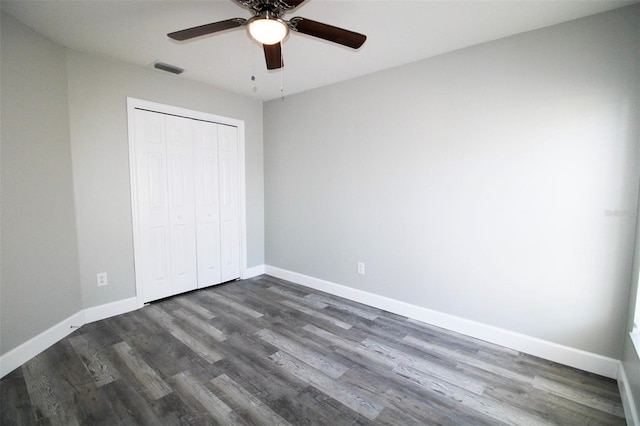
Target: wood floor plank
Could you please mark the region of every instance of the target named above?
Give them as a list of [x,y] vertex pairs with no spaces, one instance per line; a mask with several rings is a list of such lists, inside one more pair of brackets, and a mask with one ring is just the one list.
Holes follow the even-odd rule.
[[221,342],[225,340],[226,338],[225,334],[206,321],[203,321],[194,315],[182,309],[177,310],[173,311],[173,315],[177,318],[181,319],[186,322],[193,327],[200,329],[216,341]]
[[336,334],[311,324],[303,326],[303,330],[312,334],[324,340],[334,351],[338,350],[342,350],[345,357],[349,358],[353,362],[363,365],[367,365],[368,362],[382,364],[390,368],[394,365],[391,362],[386,360],[378,354],[372,353],[362,349],[360,345],[360,339],[349,340],[341,335]]
[[254,310],[218,293],[203,292],[202,295],[208,297],[214,301],[219,304],[225,305],[226,308],[230,308],[236,311],[241,315],[245,315],[252,318],[259,318],[264,314]]
[[179,393],[192,401],[198,401],[200,410],[204,409],[208,414],[212,416],[215,421],[221,424],[227,424],[242,425],[246,424],[232,409],[215,395],[205,386],[199,382],[188,372],[184,372],[170,378]]
[[25,364],[22,368],[29,395],[33,405],[37,421],[40,422],[44,420],[53,425],[78,425],[78,418],[72,413],[66,411],[63,404],[64,398],[64,391],[57,386],[54,376],[54,370],[48,366],[45,360],[47,354],[40,354]]
[[291,424],[272,410],[260,400],[231,379],[225,373],[211,380],[211,383],[218,392],[233,402],[236,407],[248,418],[251,424],[269,426],[287,426]]
[[257,294],[249,293],[242,296],[243,302],[246,306],[258,311],[259,310],[265,316],[270,319],[277,318],[283,318],[287,316],[287,312],[283,310],[283,307],[276,301],[275,294],[271,293],[267,294],[264,292],[265,294],[261,293]]
[[127,340],[127,343],[140,354],[147,364],[165,378],[186,370],[193,371],[200,370],[204,368],[211,372],[211,377],[221,374],[211,363],[204,359],[167,331],[163,331],[159,333],[151,335],[136,335]]
[[548,361],[268,276],[264,275],[167,298],[130,313],[87,324],[0,380],[0,420],[3,424],[38,425],[62,424],[157,425],[255,424],[276,425],[520,425],[625,425],[622,404],[616,381]]
[[[346,357],[336,351],[329,345],[312,333],[304,330],[304,326],[300,328],[289,328],[277,321],[273,321],[274,325],[270,330],[277,330],[277,333],[283,336],[308,350],[313,352],[324,358],[330,362],[340,366],[340,369],[344,368],[349,369],[359,365],[352,361],[350,357]],[[334,330],[337,328],[331,328]]]
[[567,386],[561,383],[550,380],[540,376],[536,376],[533,381],[533,387],[567,399],[589,407],[593,407],[600,411],[620,417],[624,417],[624,410],[621,404],[616,401],[605,401],[593,394],[584,390],[573,387]]
[[[268,356],[275,352],[259,344],[262,340],[258,338],[260,342],[252,340],[251,336],[239,335],[234,335],[225,342],[231,354],[236,354],[236,356],[228,356],[217,364],[223,365],[229,377],[263,401],[275,412],[292,424],[296,425],[315,424],[341,424],[345,416],[317,392],[312,391],[307,383],[303,382],[288,372],[276,367]],[[272,346],[265,341],[264,345]]]
[[257,334],[260,338],[268,342],[298,359],[317,369],[328,376],[334,378],[338,378],[349,369],[337,362],[331,360],[319,353],[311,350],[279,334],[267,329],[262,329]]
[[284,352],[278,352],[268,357],[276,364],[290,372],[301,380],[309,383],[321,391],[337,400],[354,411],[361,414],[373,421],[384,407],[369,395],[365,395],[337,381],[331,380],[331,378],[318,370],[300,361]]
[[[302,401],[306,404],[316,403],[321,408],[308,415],[305,419],[307,424],[312,425],[367,425],[376,424],[376,422],[372,421],[358,412],[352,410],[334,398],[319,390],[313,386],[308,386],[298,395],[296,405],[300,405],[298,401]],[[322,416],[318,416],[321,412]]]
[[368,320],[373,321],[379,317],[379,313],[364,309],[364,307],[356,306],[358,304],[352,303],[345,303],[339,300],[335,297],[314,293],[310,293],[303,298],[320,302],[328,306],[332,306],[337,309],[356,315]]
[[159,326],[163,329],[170,332],[175,328],[174,323],[173,325],[174,318],[170,315],[163,309],[158,305],[152,304],[142,308],[141,311],[149,317]]
[[301,296],[279,286],[270,286],[267,290],[285,298],[287,300],[292,301],[316,310],[321,310],[325,308],[330,305],[312,298],[306,297],[309,295]]
[[[486,395],[498,400],[525,411],[533,413],[543,419],[549,424],[564,425],[611,425],[620,424],[621,419],[610,414],[601,412],[554,395],[548,394],[546,392],[531,388],[524,393],[514,392],[508,387],[498,387],[487,390]],[[547,407],[554,406],[553,413]]]
[[101,387],[100,390],[109,401],[114,413],[122,424],[129,424],[155,426],[163,423],[156,414],[147,402],[127,380],[117,380]]
[[[149,321],[148,311],[149,305],[141,309],[118,316],[111,318],[108,322],[119,337],[119,340],[125,340],[133,336],[155,334],[163,330],[157,322]],[[114,344],[119,342],[119,341],[112,343]]]
[[293,301],[289,300],[283,300],[281,303],[285,305],[298,311],[327,322],[344,329],[349,329],[353,326],[338,319],[325,314],[308,308],[303,305]]
[[264,313],[258,310],[251,308],[244,304],[222,294],[218,294],[214,296],[218,302],[223,304],[237,311],[237,312],[250,318],[254,318],[254,319],[262,317]]
[[498,356],[506,360],[509,359],[517,359],[521,353],[513,349],[500,346],[458,333],[438,327],[430,325],[414,319],[409,318],[405,320],[407,326],[414,325],[416,326],[415,330],[417,330],[432,334],[437,339],[448,339],[455,344],[465,344],[487,352],[494,356]]
[[255,278],[262,286],[263,284],[263,289],[269,289],[269,287],[277,286],[301,297],[304,297],[314,290],[303,287],[290,282],[266,275],[263,275]]
[[193,328],[188,331],[178,326],[175,322],[173,317],[158,306],[149,306],[144,309],[148,315],[173,336],[204,359],[210,363],[214,363],[224,358],[205,340],[199,339],[193,336]]
[[172,390],[164,381],[145,361],[135,354],[131,347],[125,341],[112,346],[119,357],[144,390],[149,400],[156,400],[172,392]]
[[43,364],[51,385],[56,392],[60,406],[60,413],[48,419],[50,423],[75,424],[76,422],[83,424],[88,422],[92,423],[109,422],[114,423],[115,417],[108,402],[96,389],[96,382],[84,364],[78,361],[78,356],[69,340],[78,335],[77,331],[67,338],[50,347],[43,355]]
[[96,386],[99,387],[112,382],[119,378],[119,373],[113,366],[97,345],[93,344],[91,337],[83,334],[78,334],[68,339],[68,340],[80,357],[87,369],[95,379]]
[[66,412],[73,412],[79,424],[88,425],[99,425],[110,426],[118,423],[119,419],[112,408],[111,402],[107,396],[98,388],[93,384],[82,386],[76,391],[66,407]]
[[33,409],[24,377],[22,373],[22,369],[18,368],[4,377],[0,383],[0,407],[5,408],[0,411],[0,424],[5,425],[31,425],[36,424],[37,420]]
[[619,395],[618,385],[615,379],[608,379],[573,368],[562,365],[554,362],[531,356],[527,354],[521,353],[518,358],[518,367],[530,371],[534,371],[536,376],[544,377],[559,383],[563,383],[568,386],[576,386],[580,388],[615,400]]
[[247,296],[246,300],[254,305],[260,305],[261,309],[266,315],[262,320],[275,327],[276,324],[287,324],[284,328],[292,330],[301,328],[311,322],[324,322],[314,317],[312,318],[307,314],[292,308],[282,303],[283,299],[276,294],[265,290],[257,299],[255,296]]
[[412,381],[384,368],[379,368],[374,364],[370,363],[365,366],[357,366],[352,368],[341,377],[342,381],[358,388],[363,388],[377,395],[382,395],[386,407],[383,413],[389,409],[399,411],[409,415],[415,420],[419,420],[420,424],[452,424],[456,425],[497,424],[496,420],[475,411],[455,409],[455,401],[448,399],[443,395],[426,389]]
[[343,309],[339,309],[332,305],[329,305],[321,311],[324,313],[324,314],[337,319],[350,325],[354,328],[363,330],[367,330],[375,324],[375,320],[370,320],[356,314]]
[[512,380],[529,383],[534,377],[530,374],[524,374],[519,371],[513,371],[498,364],[482,360],[477,357],[477,351],[469,351],[465,349],[457,348],[453,349],[445,345],[440,345],[432,341],[427,341],[419,339],[411,335],[406,335],[402,341],[422,352],[427,356],[436,356],[456,361],[461,368],[468,366],[472,366],[502,377],[508,378]]
[[421,398],[406,393],[407,391],[390,388],[383,393],[385,398],[391,404],[396,407],[397,410],[406,414],[418,422],[413,424],[431,424],[477,426],[483,425],[500,426],[509,424],[496,419],[482,414],[475,411],[467,410],[454,409],[454,403],[444,400],[446,396],[439,394],[429,393]]
[[153,402],[151,406],[155,413],[161,420],[159,425],[185,425],[194,426],[214,424],[206,413],[200,412],[197,407],[190,406],[179,396],[177,392],[173,392]]
[[435,341],[422,339],[414,336],[411,333],[402,338],[403,343],[405,343],[429,355],[440,355],[444,357],[454,359],[460,362],[468,362],[471,360],[477,359],[477,355],[478,351],[476,350],[458,347],[452,348],[441,343],[439,344]]
[[73,335],[80,334],[92,337],[91,338],[91,343],[102,349],[109,348],[114,344],[119,343],[123,339],[118,334],[112,325],[112,322],[106,321],[96,321],[83,326]]
[[188,310],[190,310],[206,320],[209,320],[215,317],[216,315],[207,309],[199,305],[195,302],[185,297],[181,298],[177,298],[176,301]]
[[520,425],[541,426],[549,424],[541,418],[523,410],[518,409],[506,404],[498,404],[488,398],[480,396],[440,381],[430,376],[412,368],[401,365],[393,369],[399,374],[414,381],[427,389],[445,395],[453,400],[463,404],[470,410],[474,410],[491,417],[497,421],[503,421],[509,424]]
[[[590,407],[555,395],[542,390],[535,389],[527,394],[528,409],[534,409],[543,414],[552,422],[560,424],[589,424],[608,425],[625,424],[626,422],[623,416],[615,415],[601,411],[594,407]],[[548,409],[549,406],[554,406],[553,410]],[[502,398],[502,395],[497,396]]]
[[214,363],[224,358],[218,351],[217,351],[205,340],[193,336],[193,329],[187,331],[179,327],[176,327],[169,333],[204,359],[210,363]]
[[400,365],[407,366],[433,376],[443,382],[451,384],[467,390],[481,396],[484,390],[484,385],[476,380],[459,372],[454,368],[448,368],[440,365],[425,358],[419,358],[397,350],[372,339],[366,339],[360,344],[367,349],[380,354],[393,362],[396,366]]

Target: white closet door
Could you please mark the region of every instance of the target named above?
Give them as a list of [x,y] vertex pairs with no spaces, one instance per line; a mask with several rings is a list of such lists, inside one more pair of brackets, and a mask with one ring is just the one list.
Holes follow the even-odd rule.
[[236,126],[218,125],[218,140],[220,192],[220,219],[221,225],[220,229],[221,253],[221,281],[225,282],[240,277],[239,210],[238,169],[238,135]]
[[219,196],[218,157],[218,125],[210,122],[194,121],[195,127],[195,173],[197,248],[197,273],[198,289],[222,282],[220,266],[221,266]]
[[132,188],[134,211],[135,268],[143,302],[148,302],[192,290],[240,278],[240,235],[238,141],[238,127],[138,109],[131,111],[135,120],[132,129]]
[[194,173],[193,169],[194,155],[194,121],[184,118],[166,115],[167,151],[168,210],[170,230],[172,295],[197,288],[196,237],[196,227],[194,197]]
[[139,110],[135,110],[136,128],[136,143],[135,147],[136,163],[136,181],[139,243],[140,247],[135,252],[141,259],[135,263],[140,269],[140,275],[143,281],[144,297],[145,302],[165,297],[171,294],[170,247],[170,231],[168,213],[166,136],[164,115]]

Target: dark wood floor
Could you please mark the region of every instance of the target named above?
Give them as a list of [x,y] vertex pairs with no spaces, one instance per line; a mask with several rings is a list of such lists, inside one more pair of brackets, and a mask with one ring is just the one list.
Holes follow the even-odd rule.
[[614,381],[354,303],[267,276],[260,276],[167,299],[130,313],[86,325],[1,380],[1,425],[143,424],[156,425],[190,424],[339,425],[365,424],[414,425],[543,425],[625,425],[619,392]]

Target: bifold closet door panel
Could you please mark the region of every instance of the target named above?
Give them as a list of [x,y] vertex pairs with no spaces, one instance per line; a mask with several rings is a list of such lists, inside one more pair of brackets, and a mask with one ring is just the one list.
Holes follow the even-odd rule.
[[218,143],[220,192],[220,209],[221,275],[221,281],[226,282],[240,277],[239,195],[238,168],[238,131],[236,127],[219,124],[218,129]]
[[166,115],[165,120],[167,139],[167,154],[168,210],[170,229],[170,247],[172,294],[193,290],[197,288],[196,230],[194,178],[194,140],[195,136],[194,121],[185,118]]
[[195,200],[197,239],[197,276],[198,288],[222,283],[221,271],[220,216],[218,162],[218,124],[200,121],[194,121],[195,133],[195,189],[196,195]]
[[139,109],[134,109],[134,137],[132,149],[132,189],[134,208],[135,267],[144,303],[192,290],[240,278],[240,222],[238,127]]
[[141,110],[135,110],[136,131],[135,153],[136,157],[136,195],[139,241],[140,248],[136,248],[136,264],[143,282],[143,298],[145,302],[159,299],[197,288],[195,246],[195,215],[192,166],[194,153],[192,144],[193,130],[189,120]]
[[139,243],[140,247],[136,249],[136,266],[140,269],[139,273],[143,281],[144,295],[145,302],[165,297],[171,294],[170,249],[170,230],[168,212],[167,165],[165,120],[163,115],[140,110],[135,110],[135,117],[136,142],[135,146],[136,172],[136,198],[138,222]]

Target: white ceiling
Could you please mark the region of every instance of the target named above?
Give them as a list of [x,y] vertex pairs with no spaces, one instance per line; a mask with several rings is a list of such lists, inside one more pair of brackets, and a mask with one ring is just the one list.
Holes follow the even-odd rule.
[[283,44],[284,71],[266,71],[262,49],[250,40],[243,28],[207,36],[181,43],[173,41],[166,36],[168,32],[235,17],[249,18],[251,13],[230,0],[197,1],[183,0],[164,1],[92,0],[77,1],[63,0],[27,0],[13,1],[1,0],[2,10],[56,42],[75,50],[103,55],[149,68],[156,59],[186,69],[178,78],[192,79],[257,99],[268,100],[281,96],[281,81],[286,95],[303,91],[419,60],[446,52],[624,6],[638,1],[581,0],[509,1],[399,1],[309,0],[286,15],[285,19],[300,16],[365,34],[369,37],[364,45],[357,51],[297,33],[290,34]]

